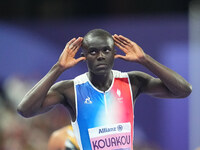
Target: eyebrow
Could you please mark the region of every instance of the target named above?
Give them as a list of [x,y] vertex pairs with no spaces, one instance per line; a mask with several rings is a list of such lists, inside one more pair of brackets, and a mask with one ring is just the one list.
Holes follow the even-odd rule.
[[87,50],[91,51],[93,50],[97,50],[99,49],[95,47],[91,47]]
[[[113,49],[109,46],[104,46],[100,48],[100,49]],[[88,50],[98,50],[99,48],[95,47],[89,47]]]

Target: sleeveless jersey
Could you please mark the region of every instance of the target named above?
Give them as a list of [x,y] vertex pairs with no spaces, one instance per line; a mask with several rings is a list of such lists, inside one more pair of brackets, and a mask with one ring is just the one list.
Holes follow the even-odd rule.
[[81,150],[129,150],[133,150],[133,127],[134,123],[133,107],[133,103],[131,87],[128,75],[127,73],[123,73],[119,71],[112,70],[113,76],[112,84],[108,90],[104,92],[99,90],[93,86],[86,74],[86,73],[79,76],[74,79],[75,96],[76,104],[76,120],[72,124],[77,141]]

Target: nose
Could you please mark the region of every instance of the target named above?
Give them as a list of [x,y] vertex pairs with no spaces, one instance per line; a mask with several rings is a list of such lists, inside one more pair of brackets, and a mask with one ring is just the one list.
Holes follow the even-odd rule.
[[101,51],[99,51],[99,53],[97,57],[97,60],[100,60],[105,59],[105,54]]

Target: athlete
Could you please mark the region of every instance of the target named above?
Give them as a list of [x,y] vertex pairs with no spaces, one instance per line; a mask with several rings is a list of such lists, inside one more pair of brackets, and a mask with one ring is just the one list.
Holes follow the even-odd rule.
[[[95,29],[90,31],[83,37],[74,38],[67,43],[57,62],[43,78],[26,94],[21,102],[18,106],[18,112],[25,117],[31,117],[45,112],[51,109],[57,104],[63,104],[69,111],[71,115],[72,124],[77,141],[80,148],[85,150],[108,149],[133,149],[133,136],[134,116],[133,112],[136,99],[140,94],[145,93],[155,97],[164,98],[184,98],[191,94],[192,89],[190,84],[185,79],[175,72],[155,60],[143,51],[143,49],[134,42],[124,36],[116,34],[112,36],[109,32],[101,29]],[[118,57],[126,61],[140,64],[144,66],[157,76],[157,78],[140,71],[121,72],[116,70],[112,70],[114,62]],[[78,63],[85,60],[88,67],[88,71],[72,80],[66,80],[55,83],[59,76],[65,71],[74,66]],[[74,58],[81,45],[83,49],[82,56],[78,58]],[[115,45],[124,52],[124,55],[117,54],[114,47]]]
[[48,150],[79,150],[78,145],[75,138],[72,127],[73,126],[70,125],[66,126],[60,129],[53,132],[50,137],[48,144]]

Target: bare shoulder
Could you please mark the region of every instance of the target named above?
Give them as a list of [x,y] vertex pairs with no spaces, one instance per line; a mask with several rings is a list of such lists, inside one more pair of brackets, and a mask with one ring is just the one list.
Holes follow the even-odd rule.
[[73,80],[63,80],[58,82],[57,82],[51,87],[54,89],[67,88],[69,88],[73,86],[74,84]]
[[139,94],[145,89],[142,88],[146,87],[146,86],[153,77],[150,75],[146,73],[139,71],[130,71],[132,72],[128,72],[128,74],[132,88],[132,91],[136,99],[136,96],[137,98]]
[[68,89],[70,89],[74,87],[74,83],[73,80],[62,80],[64,81],[60,81],[56,83],[52,86],[50,90],[59,92],[60,93],[66,93],[64,92]]
[[154,77],[146,73],[139,71],[130,71],[132,72],[128,72],[128,73],[131,83],[134,83],[138,85],[143,85],[147,84],[150,80],[155,79]]
[[56,83],[51,87],[50,92],[60,95],[62,95],[63,98],[61,103],[65,104],[66,105],[70,104],[71,106],[71,104],[74,100],[75,95],[74,94],[74,84],[73,80],[62,80],[64,81],[60,81]]
[[129,78],[133,79],[138,78],[138,79],[141,78],[152,78],[152,76],[146,73],[139,71],[130,71],[132,72],[128,72]]

